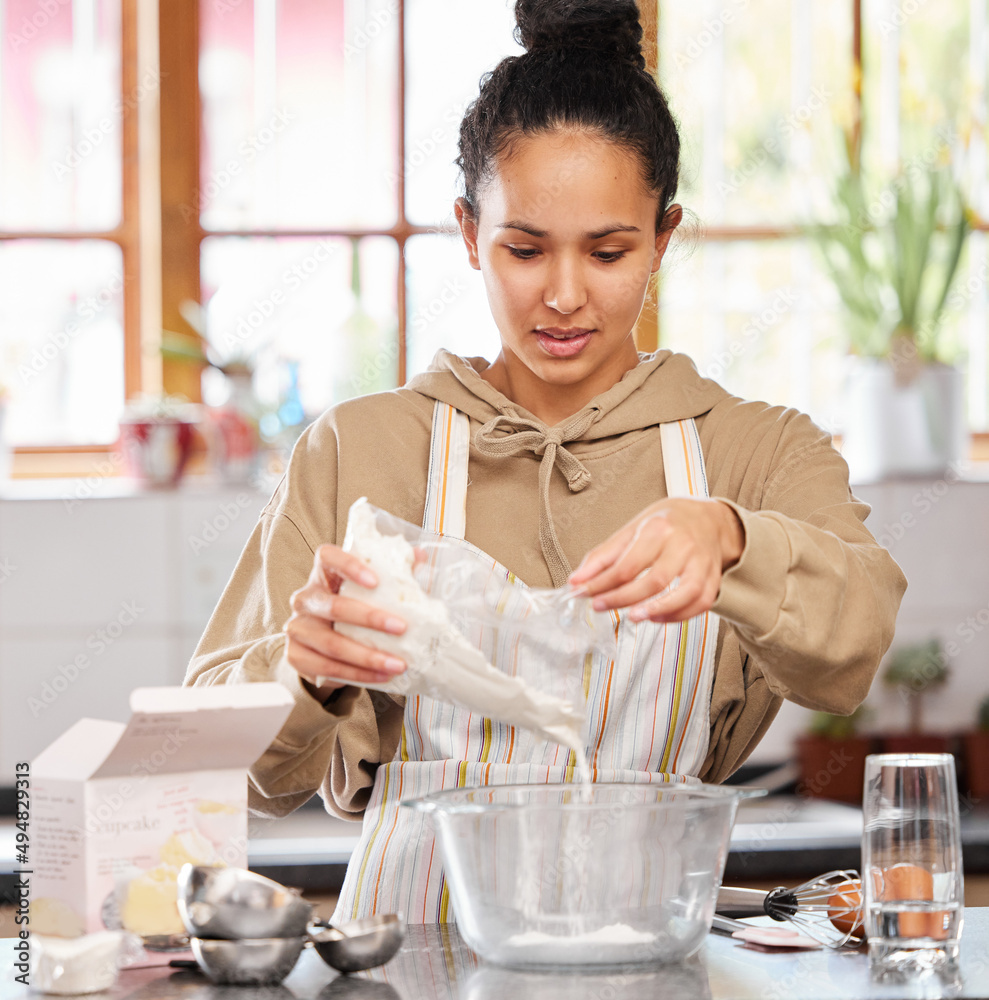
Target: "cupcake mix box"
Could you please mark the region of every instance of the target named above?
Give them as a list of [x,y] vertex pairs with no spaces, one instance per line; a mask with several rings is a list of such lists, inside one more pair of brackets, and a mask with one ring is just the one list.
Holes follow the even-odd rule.
[[70,937],[105,929],[127,929],[144,937],[146,946],[167,947],[185,933],[176,907],[176,878],[183,863],[247,867],[247,769],[273,741],[294,704],[288,690],[275,682],[201,688],[168,687],[135,689],[130,698],[131,717],[127,724],[83,718],[46,748],[32,763],[32,866],[30,924],[32,932]]

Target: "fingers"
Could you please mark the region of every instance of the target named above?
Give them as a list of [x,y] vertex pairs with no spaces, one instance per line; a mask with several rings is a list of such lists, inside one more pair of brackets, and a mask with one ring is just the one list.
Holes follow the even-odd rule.
[[290,596],[292,614],[285,626],[287,662],[307,680],[329,677],[348,683],[362,684],[387,683],[407,668],[401,659],[341,634],[333,628],[334,623],[339,622],[397,635],[406,632],[407,622],[387,610],[339,593],[341,583],[347,579],[369,589],[377,586],[377,578],[361,560],[334,545],[322,545],[315,553],[313,567],[307,584]]
[[310,584],[292,595],[291,606],[294,614],[322,619],[329,622],[340,621],[398,635],[406,631],[407,623],[387,610],[366,603],[353,598],[341,596],[322,587]]
[[637,605],[666,591],[678,577],[681,585],[704,570],[703,558],[698,565],[698,557],[688,540],[675,538],[670,540],[666,547],[652,564],[641,568],[636,576],[630,580],[631,571],[639,567],[640,559],[629,558],[615,565],[616,572],[621,570],[620,583],[612,589],[599,594],[591,602],[595,610],[609,610]]
[[[609,540],[602,548],[608,548],[604,558],[611,557],[609,563],[581,586],[582,592],[594,599],[593,605],[596,610],[605,610],[626,605],[665,588],[682,568],[687,556],[683,549],[690,544],[687,536],[676,536],[663,513],[656,512],[637,521],[632,531],[623,533],[625,538],[613,540],[621,545],[620,549]],[[611,599],[616,591],[634,581],[640,582],[624,592],[621,604],[614,604]],[[646,583],[636,580],[646,569],[651,569]],[[643,591],[642,586],[649,586],[648,591]]]
[[293,616],[286,625],[286,655],[289,663],[299,672],[309,677],[327,676],[357,683],[385,683],[406,669],[401,659],[358,642],[335,631],[329,623],[311,617]]
[[709,501],[666,500],[645,511],[604,543],[590,552],[569,581],[577,591],[592,598],[592,606],[599,611],[629,608],[629,620],[677,621],[687,619],[710,609],[719,594],[722,572],[721,550],[712,513],[717,507]]
[[694,578],[682,578],[674,588],[667,593],[649,599],[637,605],[630,610],[628,616],[631,621],[636,622],[648,620],[659,623],[684,621],[710,610],[718,595],[720,578],[700,575]]
[[589,596],[599,593],[602,589],[596,577],[614,564],[627,550],[636,530],[632,525],[626,525],[603,543],[588,552],[576,570],[570,576],[567,583]]
[[317,548],[314,564],[314,575],[321,574],[325,583],[334,591],[339,589],[339,579],[348,579],[362,586],[369,588],[377,586],[377,577],[361,559],[335,545],[325,544]]
[[390,676],[381,674],[372,674],[344,663],[334,662],[307,648],[289,641],[286,646],[285,655],[291,666],[319,692],[318,696],[322,699],[336,689],[351,684],[362,686],[373,683],[386,683]]

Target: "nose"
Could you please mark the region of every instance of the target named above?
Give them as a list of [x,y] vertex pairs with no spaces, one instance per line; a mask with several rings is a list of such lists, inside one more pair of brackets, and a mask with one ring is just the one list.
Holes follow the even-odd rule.
[[587,295],[579,265],[576,261],[558,258],[550,269],[543,297],[544,304],[563,315],[568,315],[580,309],[587,302]]

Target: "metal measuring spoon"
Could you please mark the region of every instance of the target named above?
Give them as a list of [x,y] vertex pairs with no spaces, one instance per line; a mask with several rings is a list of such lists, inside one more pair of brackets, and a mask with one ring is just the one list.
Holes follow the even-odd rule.
[[316,921],[309,924],[308,932],[312,946],[326,963],[338,971],[345,973],[361,971],[385,964],[396,954],[404,938],[405,922],[401,914],[382,914],[335,927],[326,922]]

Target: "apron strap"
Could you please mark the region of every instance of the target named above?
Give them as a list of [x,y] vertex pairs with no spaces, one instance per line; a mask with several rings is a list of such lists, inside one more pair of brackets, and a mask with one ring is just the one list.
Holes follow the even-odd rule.
[[[696,701],[692,698],[686,707],[686,716],[676,750],[668,761],[665,756],[660,766],[674,770],[684,768],[695,774],[705,758],[709,744],[709,718],[711,689],[713,685],[719,618],[714,612],[709,611],[678,624],[679,642],[683,644],[688,662],[698,664],[695,691],[701,695]],[[668,496],[708,497],[709,493],[703,456],[696,424],[692,418],[660,424],[662,450]],[[679,705],[675,703],[674,710],[679,711]]]
[[709,497],[708,488],[703,457],[695,421],[691,418],[660,424],[662,451],[668,497]]
[[468,416],[446,403],[436,400],[433,411],[429,465],[423,526],[425,530],[462,539],[465,537],[470,429]]

